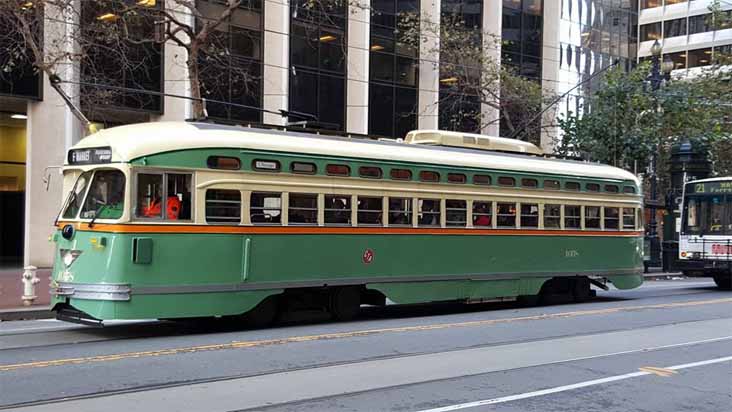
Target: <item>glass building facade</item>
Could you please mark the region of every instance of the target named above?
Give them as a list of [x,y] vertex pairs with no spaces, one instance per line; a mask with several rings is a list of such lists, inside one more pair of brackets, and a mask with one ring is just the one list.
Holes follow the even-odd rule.
[[[262,26],[262,0],[246,0],[236,9],[217,27],[213,34],[213,38],[209,46],[200,56],[200,74],[202,85],[202,97],[209,99],[233,103],[254,108],[248,108],[208,102],[207,111],[210,117],[238,122],[261,122],[261,112],[255,108],[262,105]],[[221,17],[224,6],[214,1],[199,1],[198,7],[204,17],[211,19]]]
[[290,4],[290,65],[289,110],[295,114],[290,116],[289,121],[307,120],[317,122],[326,127],[336,130],[345,130],[346,72],[346,30],[347,24],[346,3],[338,0],[325,0],[321,2],[314,2],[307,0],[293,0]]
[[371,5],[369,54],[369,107],[368,132],[373,135],[393,138],[404,137],[407,132],[417,128],[417,103],[419,72],[419,47],[407,38],[407,33],[415,28],[406,27],[419,21],[419,0],[372,0]]
[[[562,0],[560,26],[560,40],[558,53],[559,61],[559,75],[557,81],[557,93],[562,94],[599,71],[617,61],[619,66],[629,71],[634,66],[637,58],[637,36],[638,6],[637,1],[629,0]],[[585,84],[568,95],[565,104],[558,107],[560,116],[569,112],[578,113],[583,111],[583,97],[599,85],[599,78]]]
[[[441,18],[442,32],[448,34],[451,39],[443,40],[442,52],[446,48],[452,49],[440,54],[439,109],[439,129],[475,133],[480,133],[482,127],[481,116],[481,75],[483,31],[482,16],[483,0],[441,0]],[[464,42],[467,46],[453,43]]]

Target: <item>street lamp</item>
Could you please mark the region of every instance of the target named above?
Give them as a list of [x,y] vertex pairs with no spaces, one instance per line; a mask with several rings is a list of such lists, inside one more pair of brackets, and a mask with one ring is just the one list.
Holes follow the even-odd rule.
[[[648,226],[648,232],[650,255],[650,263],[654,266],[658,266],[660,262],[660,254],[661,250],[657,232],[657,227],[656,212],[658,204],[657,186],[658,182],[657,170],[658,166],[658,155],[660,148],[662,139],[660,125],[657,124],[659,133],[656,145],[656,150],[652,153],[650,167],[650,175],[651,194],[650,205],[651,213]],[[654,103],[657,113],[661,111],[658,99],[658,92],[664,82],[669,80],[671,71],[673,70],[674,64],[667,56],[661,63],[662,47],[659,41],[656,39],[651,48],[651,72],[647,80],[650,84],[654,99]]]

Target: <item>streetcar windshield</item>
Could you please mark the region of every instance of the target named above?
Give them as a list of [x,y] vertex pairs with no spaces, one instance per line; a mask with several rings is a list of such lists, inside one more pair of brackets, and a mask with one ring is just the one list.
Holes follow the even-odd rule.
[[705,196],[688,196],[685,200],[684,209],[683,226],[684,234],[699,235],[732,235],[732,195],[717,195],[711,196],[707,195]]
[[125,178],[124,174],[118,170],[101,170],[95,172],[84,203],[83,208],[80,214],[80,218],[89,219],[95,218],[106,219],[118,219],[122,216],[124,204]]
[[68,196],[66,202],[66,207],[62,216],[68,219],[75,218],[81,207],[85,193],[92,176],[92,172],[88,171],[81,174],[78,178],[74,186]]
[[120,170],[100,170],[95,172],[89,171],[82,173],[77,180],[67,199],[65,208],[62,217],[68,219],[78,218],[89,219],[96,218],[109,219],[117,219],[122,216],[124,204],[125,176]]

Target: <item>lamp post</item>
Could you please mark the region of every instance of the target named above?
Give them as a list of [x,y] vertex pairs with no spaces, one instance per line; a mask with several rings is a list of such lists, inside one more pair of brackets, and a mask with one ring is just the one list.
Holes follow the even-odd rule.
[[[648,225],[648,235],[650,254],[650,260],[649,265],[660,266],[661,245],[658,239],[656,213],[658,205],[658,157],[662,139],[661,130],[661,124],[656,124],[658,132],[656,147],[651,157],[650,166],[650,177],[651,193],[650,204],[651,214]],[[668,59],[661,62],[662,48],[660,43],[657,39],[651,47],[652,61],[651,72],[647,79],[650,84],[654,99],[654,105],[658,114],[661,110],[658,99],[658,92],[665,81],[670,80],[670,73],[673,69],[674,63]]]

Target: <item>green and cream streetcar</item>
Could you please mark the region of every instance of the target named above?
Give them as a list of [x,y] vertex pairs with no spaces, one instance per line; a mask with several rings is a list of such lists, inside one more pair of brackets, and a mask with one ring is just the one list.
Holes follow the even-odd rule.
[[360,304],[384,304],[387,298],[396,303],[509,300],[564,288],[580,300],[590,294],[590,281],[600,285],[608,281],[621,290],[642,284],[643,259],[639,183],[633,174],[607,165],[543,158],[538,148],[528,143],[491,137],[439,131],[414,131],[399,143],[200,123],[142,123],[108,129],[87,137],[69,151],[63,173],[67,197],[52,237],[57,249],[52,291],[54,308],[62,319],[90,322],[114,319],[179,318],[244,315],[264,324],[283,308],[314,305],[329,310],[337,320],[353,317]]

